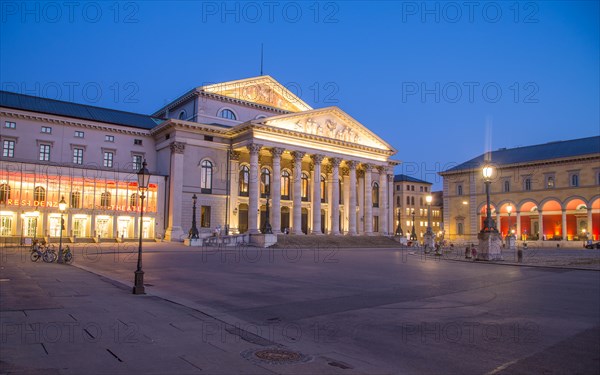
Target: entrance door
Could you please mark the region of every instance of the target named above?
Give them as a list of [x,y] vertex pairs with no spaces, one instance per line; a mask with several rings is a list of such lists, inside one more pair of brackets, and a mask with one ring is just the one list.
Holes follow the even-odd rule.
[[29,237],[35,237],[36,233],[37,219],[36,217],[25,217],[23,221],[23,230],[24,236]]
[[97,222],[96,227],[96,234],[102,238],[109,238],[109,231],[108,233],[109,225],[109,219],[97,219],[96,222]]
[[151,238],[152,221],[151,220],[147,220],[145,219],[143,223],[142,230],[142,238],[146,239]]
[[290,227],[290,211],[288,207],[282,207],[281,210],[281,230],[283,233],[286,229]]
[[238,225],[239,231],[240,233],[244,233],[248,231],[248,205],[246,204],[241,204],[239,205],[238,220]]
[[60,226],[61,228],[60,222],[61,220],[59,215],[58,217],[54,216],[56,217],[49,217],[49,231],[50,237],[59,237],[60,235]]
[[325,223],[326,217],[326,212],[325,210],[321,210],[321,233],[325,234],[326,232],[326,221]]
[[129,238],[129,229],[130,219],[119,219],[118,224],[118,236],[122,238]]
[[303,233],[306,234],[308,233],[308,209],[304,208],[302,208],[301,213],[301,228]]
[[11,235],[12,229],[12,217],[10,216],[0,216],[0,236],[7,236]]
[[87,219],[85,218],[74,218],[73,223],[73,235],[76,237],[86,237],[86,233]]

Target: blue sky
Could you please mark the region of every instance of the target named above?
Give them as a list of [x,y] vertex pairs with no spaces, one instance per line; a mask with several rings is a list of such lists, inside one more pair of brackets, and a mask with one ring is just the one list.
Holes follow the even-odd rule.
[[149,114],[185,91],[208,82],[220,82],[260,75],[260,44],[264,43],[264,72],[289,87],[314,107],[337,105],[397,148],[396,158],[406,163],[396,170],[441,185],[434,172],[469,159],[485,151],[486,123],[491,123],[491,149],[600,135],[599,5],[598,1],[568,2],[549,1],[539,2],[436,2],[281,2],[161,1],[105,2],[38,2],[2,1],[0,11],[0,81],[2,89]]

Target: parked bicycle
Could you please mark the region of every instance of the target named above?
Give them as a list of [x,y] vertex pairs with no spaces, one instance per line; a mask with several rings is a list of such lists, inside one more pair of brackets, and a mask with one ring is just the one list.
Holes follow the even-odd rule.
[[30,259],[34,262],[37,262],[41,258],[45,262],[50,263],[55,261],[57,256],[53,245],[48,245],[44,243],[39,244],[36,240],[32,246]]
[[63,254],[63,258],[64,262],[70,264],[73,260],[73,254],[70,248],[67,244],[63,250],[62,249]]

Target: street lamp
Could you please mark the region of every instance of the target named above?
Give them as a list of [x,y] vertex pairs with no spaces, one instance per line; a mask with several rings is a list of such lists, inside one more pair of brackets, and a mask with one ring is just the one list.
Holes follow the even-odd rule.
[[485,166],[483,169],[483,174],[485,186],[486,196],[486,207],[487,213],[486,218],[484,222],[484,227],[480,232],[498,232],[494,222],[491,217],[490,192],[491,178],[493,174],[493,167],[489,166]]
[[401,227],[401,208],[398,208],[397,211],[398,219],[397,217],[398,223],[396,230],[395,235],[399,236],[403,236],[403,231]]
[[197,197],[195,193],[192,197],[193,202],[192,217],[192,225],[190,230],[189,231],[188,238],[191,239],[198,239],[199,237],[199,232],[197,228],[196,221],[196,209]]
[[266,209],[265,213],[266,217],[265,220],[265,224],[262,229],[262,233],[265,234],[272,234],[272,228],[271,226],[269,216],[270,218],[270,208],[269,204],[270,194],[270,181],[268,175],[263,175],[264,179],[265,192],[266,198]]
[[67,207],[67,204],[64,199],[64,196],[62,196],[61,199],[58,204],[60,213],[61,213],[60,228],[59,244],[58,255],[57,263],[64,263],[63,257],[62,244],[62,233],[64,229],[64,223],[63,214]]
[[426,200],[428,207],[428,225],[426,231],[427,234],[429,235],[433,235],[431,224],[431,209],[432,197],[433,196],[429,195],[427,197],[426,195]]
[[410,240],[413,241],[417,240],[416,232],[415,231],[415,212],[416,211],[412,210],[412,229],[410,237]]
[[510,219],[513,207],[510,204],[507,208],[508,216],[508,225],[507,236],[511,234],[511,219]]
[[150,173],[146,167],[147,165],[146,160],[144,160],[140,169],[137,174],[138,180],[138,188],[140,192],[140,215],[139,236],[138,253],[137,268],[134,274],[134,281],[133,294],[145,294],[143,278],[144,278],[144,273],[142,269],[142,248],[143,226],[143,206],[145,195],[143,194],[147,191],[150,177]]

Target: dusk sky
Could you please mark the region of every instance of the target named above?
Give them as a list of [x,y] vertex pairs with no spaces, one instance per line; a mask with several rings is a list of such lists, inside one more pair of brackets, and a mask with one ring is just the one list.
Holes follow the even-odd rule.
[[434,188],[441,189],[441,179],[436,173],[484,152],[487,123],[491,124],[491,149],[519,146],[599,135],[600,37],[598,1],[488,2],[226,2],[40,2],[2,1],[0,11],[0,82],[3,90],[150,114],[192,87],[260,75],[260,47],[264,42],[264,72],[286,86],[315,108],[337,105],[399,150],[395,158],[406,163],[395,170],[435,183]]

